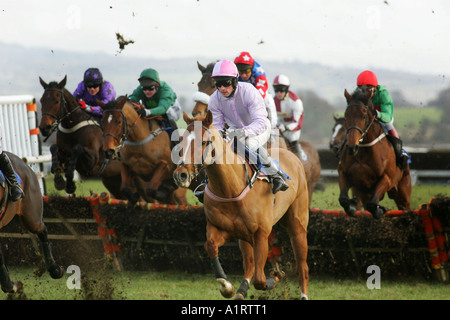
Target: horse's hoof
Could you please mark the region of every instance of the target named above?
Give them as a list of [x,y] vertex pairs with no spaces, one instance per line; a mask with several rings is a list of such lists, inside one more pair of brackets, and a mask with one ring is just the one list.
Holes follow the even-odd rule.
[[58,190],[64,190],[66,187],[66,182],[62,176],[55,176],[54,181],[55,189]]
[[6,293],[15,293],[22,292],[23,288],[23,284],[19,281],[13,281],[15,282],[11,282],[11,286],[7,288],[6,288],[2,286],[2,291]]
[[235,297],[234,300],[245,300],[245,299],[244,295],[238,292]]
[[387,210],[383,207],[377,204],[372,203],[368,203],[367,206],[367,210],[371,213],[375,220],[376,219],[381,219],[382,217],[386,211]]
[[68,194],[72,194],[74,193],[76,189],[76,185],[74,183],[70,183],[69,185],[68,183],[65,189]]
[[52,264],[48,269],[48,271],[50,275],[53,279],[58,279],[62,278],[65,273],[65,271],[63,267],[57,264]]
[[220,285],[220,292],[224,298],[230,298],[234,296],[235,294],[235,289],[233,285],[230,282],[223,278],[218,278],[217,281]]

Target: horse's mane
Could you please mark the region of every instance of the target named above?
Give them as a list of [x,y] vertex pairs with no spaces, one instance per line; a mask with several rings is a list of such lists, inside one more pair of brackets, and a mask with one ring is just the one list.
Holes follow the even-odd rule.
[[102,105],[102,109],[105,110],[110,110],[117,109],[120,103],[121,104],[123,105],[122,102],[125,98],[125,102],[129,100],[127,95],[121,95],[115,99],[111,100],[105,104]]
[[365,104],[369,103],[368,102],[367,93],[363,88],[359,87],[358,87],[352,95],[352,99],[358,101],[362,102]]
[[210,62],[206,67],[205,72],[204,70],[203,75],[206,75],[211,76],[212,74],[213,69],[216,63],[217,62]]

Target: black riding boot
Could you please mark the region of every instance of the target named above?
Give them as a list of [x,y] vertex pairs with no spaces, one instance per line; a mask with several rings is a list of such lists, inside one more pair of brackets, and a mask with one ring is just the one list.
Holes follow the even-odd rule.
[[21,187],[16,178],[16,176],[12,165],[9,158],[5,152],[0,153],[0,168],[4,175],[11,189],[10,191],[11,201],[15,202],[16,201],[23,197],[23,191]]
[[392,143],[395,153],[396,157],[396,161],[397,167],[398,165],[400,169],[405,170],[407,167],[407,163],[408,159],[406,155],[404,153],[403,155],[402,146],[402,140],[392,135],[388,134],[387,136],[388,140]]
[[262,163],[261,170],[263,173],[271,177],[273,186],[273,194],[275,194],[279,191],[286,191],[289,187],[285,181],[284,176],[282,172],[280,172],[265,148],[261,147],[258,153],[261,163]]

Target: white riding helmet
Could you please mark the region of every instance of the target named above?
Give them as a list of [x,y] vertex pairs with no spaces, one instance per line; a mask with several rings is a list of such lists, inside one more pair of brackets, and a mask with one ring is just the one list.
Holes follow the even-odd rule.
[[290,82],[288,77],[286,75],[282,74],[278,75],[277,75],[274,80],[273,83],[274,86],[280,86],[278,85],[285,86],[290,86]]

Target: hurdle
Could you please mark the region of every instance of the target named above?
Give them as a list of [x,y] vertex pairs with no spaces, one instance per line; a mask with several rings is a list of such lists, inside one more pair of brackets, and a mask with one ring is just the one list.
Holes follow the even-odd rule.
[[32,95],[16,95],[14,96],[0,96],[0,126],[2,134],[1,147],[5,150],[15,154],[26,162],[33,170],[36,174],[39,182],[42,194],[45,194],[45,185],[44,176],[42,172],[42,162],[51,161],[51,155],[42,155],[41,143],[39,137],[39,133],[37,111],[35,100]]

